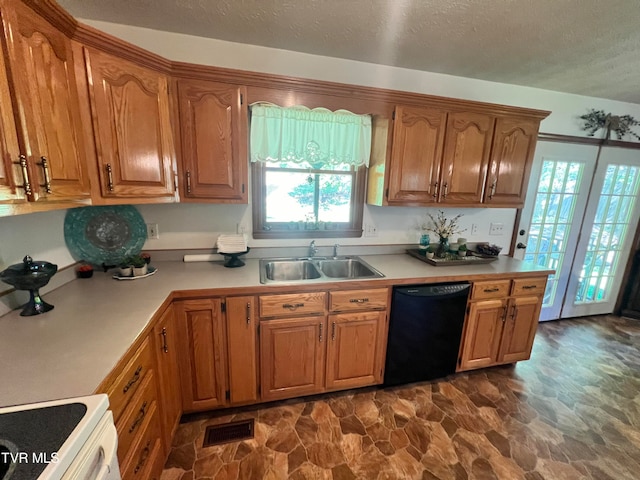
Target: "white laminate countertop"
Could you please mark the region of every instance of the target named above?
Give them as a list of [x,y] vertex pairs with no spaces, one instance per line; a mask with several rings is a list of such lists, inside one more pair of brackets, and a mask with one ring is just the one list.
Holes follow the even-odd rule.
[[[269,289],[271,285],[281,287],[283,283],[260,286],[258,259],[248,259],[242,268],[226,268],[219,262],[188,263],[178,262],[152,262],[158,270],[153,276],[135,280],[114,280],[111,273],[96,271],[91,279],[76,279],[42,297],[56,307],[51,311],[38,316],[20,317],[18,309],[0,318],[0,407],[92,394],[149,323],[166,298],[174,291],[226,288],[257,287]],[[504,256],[489,264],[466,266],[435,267],[403,254],[361,256],[365,261],[385,275],[385,280],[416,283],[472,279],[477,276],[522,274],[550,272],[550,270]]]

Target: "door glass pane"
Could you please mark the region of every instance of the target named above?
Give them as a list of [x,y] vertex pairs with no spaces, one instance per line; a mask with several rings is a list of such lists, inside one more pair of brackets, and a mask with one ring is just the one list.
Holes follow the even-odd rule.
[[[559,272],[564,260],[570,227],[574,214],[584,167],[584,163],[549,160],[544,160],[539,183],[536,194],[534,212],[529,231],[525,260],[533,262],[538,265],[553,269]],[[550,275],[543,301],[543,307],[553,305],[558,285],[558,280],[555,275]]]
[[640,169],[637,167],[612,164],[608,166],[605,179],[598,202],[596,217],[589,238],[586,255],[580,274],[578,287],[575,299],[575,304],[595,303],[608,301],[611,294],[609,287],[612,283],[621,259],[620,251],[623,249],[631,216],[634,209],[640,182]]

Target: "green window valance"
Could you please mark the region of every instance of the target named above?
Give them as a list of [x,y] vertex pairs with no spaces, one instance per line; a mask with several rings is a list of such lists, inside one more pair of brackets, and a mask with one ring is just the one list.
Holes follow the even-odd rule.
[[320,168],[335,165],[364,165],[368,167],[371,149],[371,117],[367,115],[358,115],[346,110],[331,111],[324,108],[310,109],[304,106],[284,107],[263,103],[258,103],[251,106],[250,145],[250,158],[252,162],[282,162],[307,163],[313,168]]

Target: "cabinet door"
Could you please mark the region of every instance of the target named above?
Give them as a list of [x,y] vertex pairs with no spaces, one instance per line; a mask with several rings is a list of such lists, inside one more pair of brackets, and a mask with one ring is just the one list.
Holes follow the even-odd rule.
[[451,204],[466,204],[473,203],[477,204],[481,202],[487,172],[488,162],[493,134],[494,118],[488,115],[465,112],[448,113],[443,157],[441,178],[440,182],[441,186],[438,191],[440,202]]
[[226,320],[228,347],[229,379],[230,400],[232,404],[258,402],[257,333],[256,298],[252,296],[228,297],[226,301]]
[[24,181],[21,177],[20,168],[18,164],[20,152],[13,115],[12,102],[9,90],[8,78],[6,75],[6,67],[4,61],[4,56],[0,54],[0,210],[2,204],[22,203],[25,202],[25,192],[23,187]]
[[506,300],[497,300],[488,300],[471,303],[469,313],[467,318],[462,346],[459,371],[472,369],[494,365],[497,362],[506,310]]
[[179,422],[182,411],[182,402],[178,361],[178,341],[174,313],[171,305],[165,311],[154,328],[154,345],[156,356],[159,392],[160,413],[163,430],[163,436],[165,452],[168,456],[172,439]]
[[89,199],[90,189],[85,159],[86,153],[79,107],[79,93],[75,75],[74,56],[70,39],[20,2],[12,2],[11,14],[8,9],[1,11],[9,65],[12,73],[12,81],[21,146],[21,154],[25,155],[32,193],[29,199],[41,202],[81,199]]
[[101,192],[104,197],[172,197],[174,193],[174,170],[175,154],[171,126],[167,76],[105,53],[85,48],[85,56],[90,94],[92,118],[96,140]]
[[175,304],[178,329],[180,354],[179,359],[183,406],[184,412],[189,412],[217,407],[226,403],[226,370],[224,340],[224,332],[221,309],[222,301],[217,299],[179,301]]
[[317,393],[323,391],[324,377],[326,334],[326,317],[317,316],[263,321],[260,325],[260,346],[261,394],[262,400],[267,401]]
[[388,204],[412,204],[416,205],[434,203],[437,198],[438,181],[443,151],[444,135],[447,115],[444,110],[403,106],[397,106],[395,112],[395,117],[389,179]]
[[496,122],[493,144],[485,191],[484,202],[491,205],[500,205],[520,207],[524,204],[526,189],[537,139],[539,124],[537,120],[514,118],[498,118]]
[[542,298],[537,296],[531,296],[529,297],[518,297],[510,299],[507,311],[504,333],[502,341],[499,361],[502,363],[512,363],[521,360],[526,360],[530,358],[531,351],[537,327],[542,302]]
[[242,106],[242,99],[246,97],[244,87],[211,82],[191,80],[178,80],[178,91],[180,114],[180,131],[182,158],[181,180],[182,186],[181,199],[210,199],[226,203],[248,203],[247,183],[247,133],[248,123],[246,106]]
[[328,324],[326,384],[327,389],[344,389],[381,383],[384,351],[383,336],[386,316],[386,312],[380,311],[330,315]]

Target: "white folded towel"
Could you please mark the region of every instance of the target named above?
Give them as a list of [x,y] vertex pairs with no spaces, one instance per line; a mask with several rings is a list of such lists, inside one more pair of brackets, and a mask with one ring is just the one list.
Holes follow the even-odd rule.
[[236,253],[247,252],[247,240],[245,234],[220,234],[217,240],[217,248],[219,253],[228,253],[226,254]]

